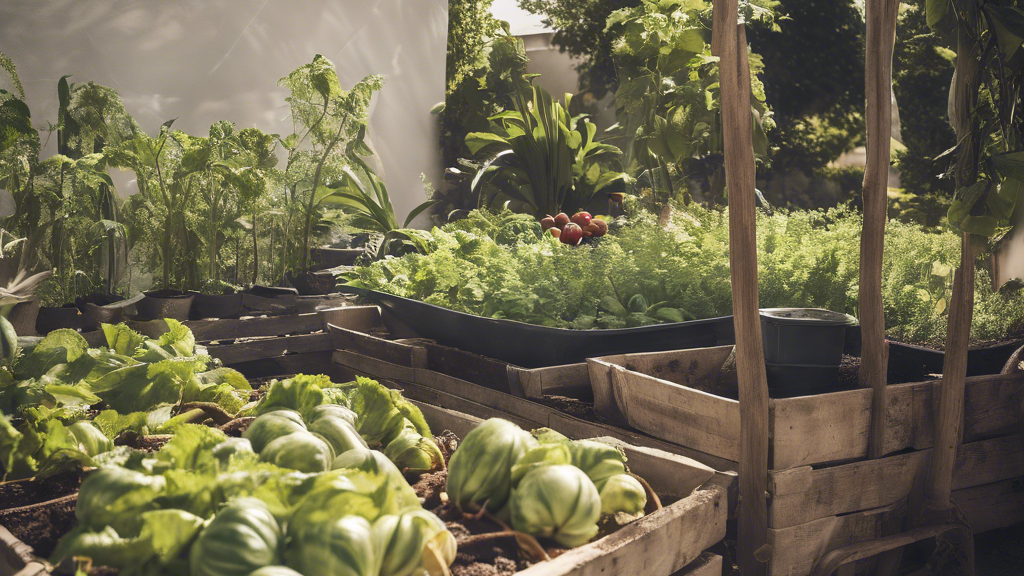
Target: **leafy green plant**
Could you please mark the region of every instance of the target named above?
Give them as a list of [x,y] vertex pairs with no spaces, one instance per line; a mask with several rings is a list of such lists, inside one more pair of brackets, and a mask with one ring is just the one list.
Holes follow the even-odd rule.
[[465,140],[473,155],[486,151],[490,155],[479,169],[471,187],[480,196],[479,206],[501,205],[510,200],[522,205],[521,209],[538,217],[563,211],[573,213],[582,208],[599,192],[624,179],[626,175],[614,169],[621,153],[613,146],[595,141],[597,127],[584,117],[572,117],[568,112],[572,97],[566,94],[565,105],[555,102],[549,93],[536,85],[514,96],[514,109],[492,117],[491,131],[470,133]]
[[315,217],[322,208],[324,199],[335,193],[327,185],[343,178],[342,169],[355,154],[368,155],[372,152],[363,143],[368,117],[368,107],[373,94],[383,87],[383,76],[368,76],[347,91],[342,89],[332,62],[318,54],[311,63],[301,66],[278,82],[290,90],[289,101],[293,122],[298,130],[284,141],[284,146],[289,152],[289,169],[302,153],[300,148],[308,142],[308,151],[312,172],[296,182],[292,192],[301,199],[301,270],[308,267],[308,255]]
[[[677,206],[664,226],[659,226],[653,215],[643,212],[630,215],[627,224],[616,223],[608,234],[592,244],[569,248],[548,237],[525,234],[510,236],[511,241],[495,242],[497,234],[482,225],[453,223],[432,231],[427,253],[393,258],[357,269],[345,277],[352,284],[478,315],[564,328],[612,328],[677,319],[658,316],[658,310],[677,309],[687,321],[731,314],[727,214],[693,205],[683,208]],[[758,217],[759,300],[764,307],[820,307],[856,315],[859,256],[847,248],[860,240],[861,216],[847,207],[825,211],[759,212]],[[883,275],[883,298],[888,336],[898,340],[935,345],[944,340],[946,310],[939,302],[949,303],[949,283],[936,281],[933,271],[956,266],[959,242],[956,233],[934,231],[912,223],[890,222],[887,226]],[[974,341],[1000,339],[1024,332],[1024,291],[1013,289],[993,292],[987,272],[979,270],[975,293],[976,320],[971,330]],[[651,313],[629,314],[629,302],[638,294],[649,304],[665,302]],[[627,311],[627,315],[618,314],[609,297]],[[483,215],[470,221],[488,221]],[[638,298],[634,310],[642,308]]]
[[[656,179],[655,187],[667,194],[660,204],[676,196],[674,180],[685,182],[693,175],[709,178],[717,172],[710,195],[715,198],[724,196],[724,178],[721,173],[722,140],[718,88],[717,58],[711,54],[710,22],[711,2],[674,0],[663,2],[645,0],[635,7],[619,10],[609,15],[607,29],[617,34],[613,52],[619,83],[615,94],[620,136],[626,156],[626,164],[632,174],[647,173]],[[767,131],[774,126],[760,79],[763,68],[759,57],[754,53],[750,57],[752,126],[755,151],[762,160],[768,155]],[[745,3],[747,20],[772,24],[774,2]],[[688,201],[688,192],[684,191],[683,198]],[[695,172],[691,164],[700,166]]]

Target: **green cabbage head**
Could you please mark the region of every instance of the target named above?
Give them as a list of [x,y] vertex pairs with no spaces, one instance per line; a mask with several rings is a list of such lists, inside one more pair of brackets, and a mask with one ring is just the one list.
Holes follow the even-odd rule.
[[433,472],[444,468],[444,461],[442,453],[432,439],[422,436],[414,430],[407,428],[396,438],[390,442],[384,450],[384,454],[403,472],[422,473]]
[[279,524],[263,502],[254,498],[239,498],[231,501],[221,508],[193,544],[189,554],[190,576],[246,576],[261,567],[280,564],[280,547],[283,540]]
[[228,465],[232,456],[236,454],[255,454],[250,441],[244,438],[229,438],[216,445],[211,450],[214,457],[224,466]]
[[430,512],[422,509],[411,511],[401,515],[384,515],[373,524],[374,542],[379,556],[383,559],[380,576],[410,576],[422,568],[431,576],[442,576],[454,560],[456,553],[456,544],[454,536],[448,531],[443,521]]
[[497,511],[507,503],[511,489],[511,470],[514,464],[529,450],[536,446],[536,441],[530,433],[523,430],[513,423],[503,419],[493,418],[486,421],[468,433],[450,460],[446,488],[450,500],[465,512],[475,512],[485,506],[492,511]]
[[593,440],[580,440],[571,442],[570,449],[572,456],[572,464],[587,474],[598,490],[602,489],[606,481],[613,476],[626,473],[625,463],[626,458],[623,452],[616,447]]
[[561,545],[570,548],[579,546],[591,540],[598,532],[597,523],[601,516],[601,499],[592,481],[578,467],[567,465],[552,465],[534,469],[526,474],[510,499],[510,511],[513,529],[536,536],[552,538]]
[[121,537],[129,537],[137,535],[142,525],[142,513],[155,508],[154,500],[162,494],[166,486],[165,478],[161,476],[152,476],[119,467],[103,467],[87,475],[80,488],[75,514],[79,525],[95,530],[101,530],[110,525]]
[[354,448],[360,447],[364,448],[369,447],[365,441],[348,421],[333,415],[324,415],[312,422],[309,426],[309,430],[319,434],[328,440],[336,454],[341,454]]
[[602,514],[610,515],[618,512],[622,512],[632,516],[642,515],[647,502],[646,491],[638,480],[628,474],[618,474],[607,479],[600,491]]
[[260,459],[278,466],[308,473],[317,473],[329,470],[334,459],[333,450],[328,442],[322,437],[306,431],[300,431],[274,439],[260,452]]
[[327,523],[299,525],[292,533],[291,545],[287,554],[288,564],[303,574],[323,576],[377,576],[380,570],[380,560],[372,538],[372,527],[369,521],[360,516],[348,515]]
[[280,437],[296,432],[306,430],[306,426],[298,412],[291,410],[282,409],[266,413],[253,420],[243,434],[243,437],[249,440],[255,452],[260,453],[272,441]]

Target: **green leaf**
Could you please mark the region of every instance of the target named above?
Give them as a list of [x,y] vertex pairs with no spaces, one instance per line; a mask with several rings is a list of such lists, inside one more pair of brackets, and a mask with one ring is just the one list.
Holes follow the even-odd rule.
[[926,19],[928,27],[935,27],[945,16],[949,8],[950,0],[926,0]]
[[1024,12],[1014,7],[986,3],[983,7],[995,27],[995,34],[1001,50],[1007,59],[1012,58],[1024,40]]
[[129,356],[134,356],[143,343],[146,339],[143,335],[139,334],[123,323],[115,325],[107,324],[102,324],[101,328],[105,336],[108,348],[120,355]]

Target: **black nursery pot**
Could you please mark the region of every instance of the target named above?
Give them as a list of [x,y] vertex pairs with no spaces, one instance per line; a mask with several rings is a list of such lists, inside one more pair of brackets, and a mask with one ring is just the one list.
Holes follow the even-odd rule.
[[110,306],[124,300],[122,296],[114,294],[97,293],[75,300],[83,318],[83,330],[88,331],[98,330],[101,324],[117,324],[126,320],[126,312],[124,306]]
[[73,304],[68,304],[58,307],[40,307],[36,321],[36,329],[39,334],[44,335],[55,330],[65,328],[79,330],[83,328],[83,319],[77,306]]
[[181,321],[188,321],[194,295],[175,290],[164,289],[155,291],[144,292],[145,297],[136,304],[137,314],[137,320],[151,320],[169,318]]
[[762,333],[768,387],[773,397],[791,397],[817,394],[830,391],[838,376],[845,344],[847,327],[856,324],[856,319],[848,315],[822,309],[786,308],[760,310]]
[[295,288],[283,287],[275,287],[256,285],[242,292],[242,303],[246,312],[250,314],[259,314],[278,315],[295,313],[298,292]]
[[194,298],[192,303],[191,314],[191,319],[202,319],[209,318],[228,319],[237,318],[242,315],[244,308],[241,293],[227,294],[212,294],[194,293]]

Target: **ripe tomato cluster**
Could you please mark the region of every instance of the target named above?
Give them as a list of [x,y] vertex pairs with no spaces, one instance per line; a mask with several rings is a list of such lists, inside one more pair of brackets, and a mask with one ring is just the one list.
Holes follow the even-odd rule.
[[553,217],[548,215],[540,221],[545,232],[549,232],[563,243],[571,245],[578,245],[584,238],[599,237],[607,233],[608,227],[607,223],[599,218],[593,218],[589,212],[581,211],[570,217],[564,213],[560,213]]

